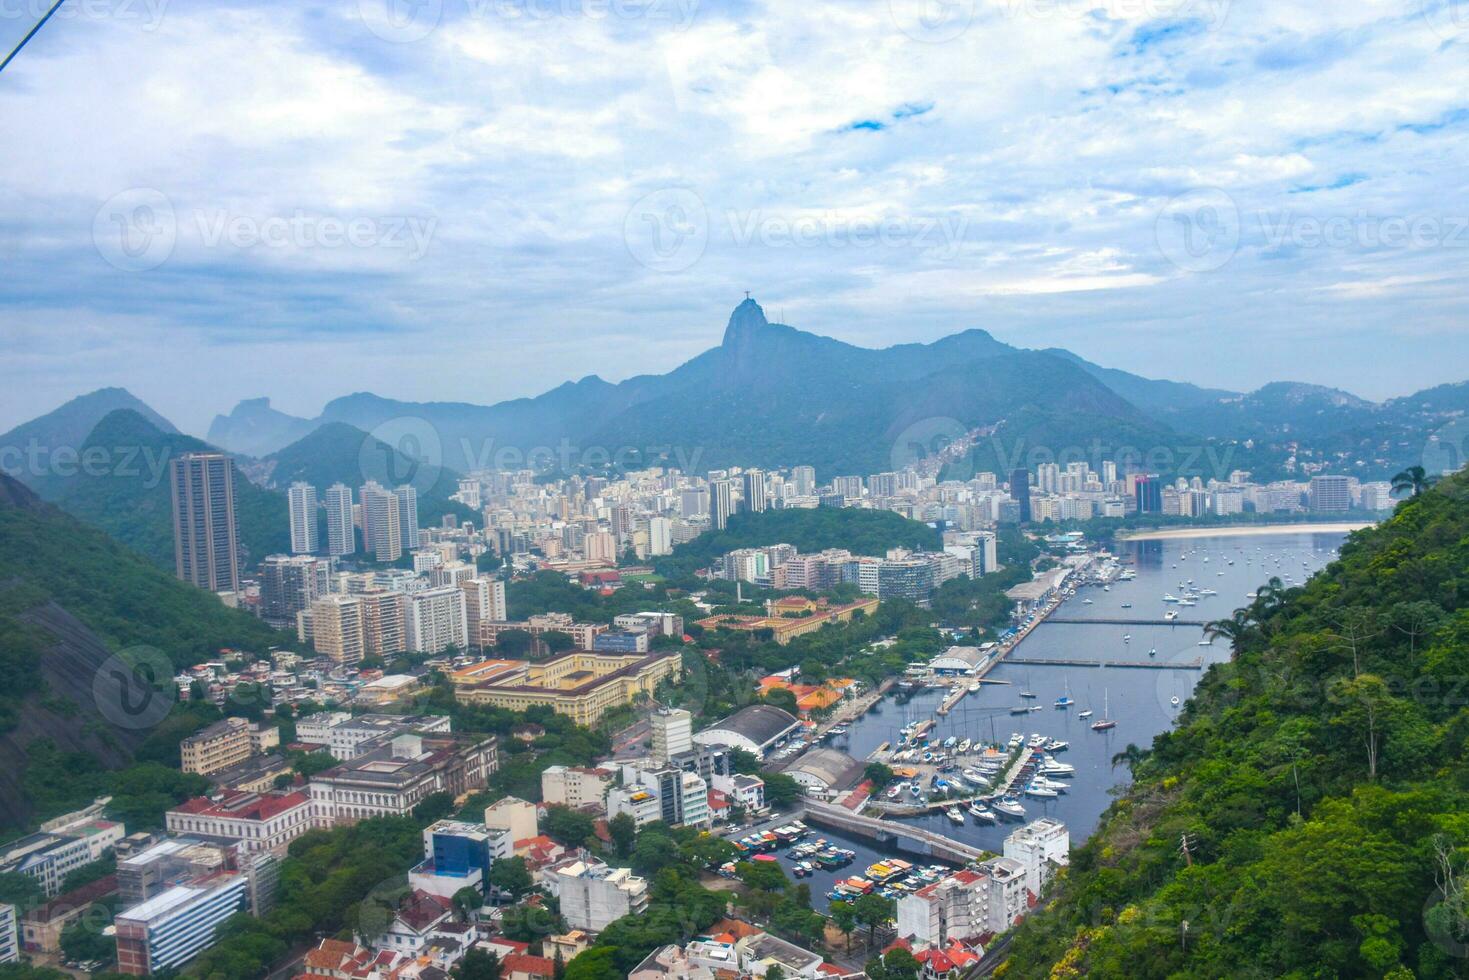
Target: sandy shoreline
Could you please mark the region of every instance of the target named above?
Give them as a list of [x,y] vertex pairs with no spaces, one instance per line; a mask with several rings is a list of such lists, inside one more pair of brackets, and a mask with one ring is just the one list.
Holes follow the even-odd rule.
[[1318,523],[1290,523],[1259,525],[1179,528],[1141,529],[1135,531],[1119,532],[1115,537],[1119,540],[1151,540],[1184,539],[1215,537],[1236,537],[1296,533],[1342,533],[1373,526],[1371,522],[1357,522]]

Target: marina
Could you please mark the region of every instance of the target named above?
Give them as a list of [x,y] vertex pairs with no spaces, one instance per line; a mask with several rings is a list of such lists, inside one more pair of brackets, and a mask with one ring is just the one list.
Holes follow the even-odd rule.
[[[1112,759],[1131,744],[1145,746],[1173,724],[1205,668],[1230,656],[1227,643],[1203,644],[1201,627],[1171,620],[1144,621],[1120,616],[1124,605],[1141,611],[1174,606],[1164,596],[1195,595],[1201,614],[1224,619],[1282,565],[1310,574],[1333,556],[1344,535],[1283,533],[1266,537],[1140,540],[1118,543],[1118,557],[1133,575],[1087,587],[1052,608],[1066,611],[1064,617],[1039,618],[1004,652],[1015,655],[986,664],[984,679],[954,678],[951,685],[922,688],[903,704],[889,697],[851,724],[836,746],[858,758],[885,761],[897,774],[897,794],[885,789],[866,804],[866,814],[921,828],[966,844],[999,852],[1006,835],[1022,822],[1049,815],[1066,823],[1077,841],[1089,835],[1111,799],[1108,791],[1128,778],[1127,768]],[[1210,569],[1209,596],[1193,590],[1178,570],[1192,562]],[[968,779],[967,769],[983,779],[979,785]]]

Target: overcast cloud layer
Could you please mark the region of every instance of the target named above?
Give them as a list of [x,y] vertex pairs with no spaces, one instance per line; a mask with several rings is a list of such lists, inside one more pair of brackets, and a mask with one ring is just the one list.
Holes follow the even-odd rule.
[[[973,326],[1025,347],[1063,346],[1111,366],[1241,390],[1280,378],[1334,384],[1377,399],[1468,376],[1469,3],[1359,0],[1233,4],[1220,0],[850,0],[846,2],[618,0],[342,0],[333,4],[71,0],[0,78],[0,206],[1,429],[103,384],[124,385],[189,431],[242,398],[269,394],[280,409],[313,416],[327,399],[359,389],[407,399],[490,402],[539,392],[569,378],[662,372],[717,342],[729,309],[750,289],[773,318],[869,347],[934,338]],[[0,11],[0,42],[23,34],[34,0],[13,0]]]

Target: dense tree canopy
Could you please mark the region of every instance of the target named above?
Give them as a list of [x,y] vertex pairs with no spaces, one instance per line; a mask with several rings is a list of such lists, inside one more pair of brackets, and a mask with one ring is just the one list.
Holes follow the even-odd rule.
[[1337,561],[1302,587],[1268,586],[1220,632],[1233,642],[1234,661],[1210,669],[1175,728],[1134,760],[1135,785],[1111,807],[1098,834],[1076,853],[1051,909],[1025,920],[1012,950],[1008,975],[1065,977],[1282,976],[1461,976],[1469,916],[1463,885],[1469,854],[1469,531],[1469,477],[1460,475],[1404,501],[1389,522],[1351,536]]

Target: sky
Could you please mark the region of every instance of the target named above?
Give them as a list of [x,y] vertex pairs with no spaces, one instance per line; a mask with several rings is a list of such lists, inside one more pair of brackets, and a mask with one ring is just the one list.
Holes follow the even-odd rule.
[[[279,410],[313,417],[329,399],[360,390],[403,399],[494,403],[595,373],[610,380],[666,371],[718,342],[730,311],[749,289],[775,320],[868,347],[929,340],[978,326],[1019,347],[1065,347],[1107,366],[1242,391],[1279,379],[1336,385],[1375,400],[1469,377],[1469,0],[1346,0],[1268,3],[1211,0],[368,0],[183,3],[166,0],[69,0],[0,77],[0,431],[101,385],[123,385],[189,432],[242,399],[268,395]],[[9,48],[45,8],[42,0],[0,3],[0,48]]]

